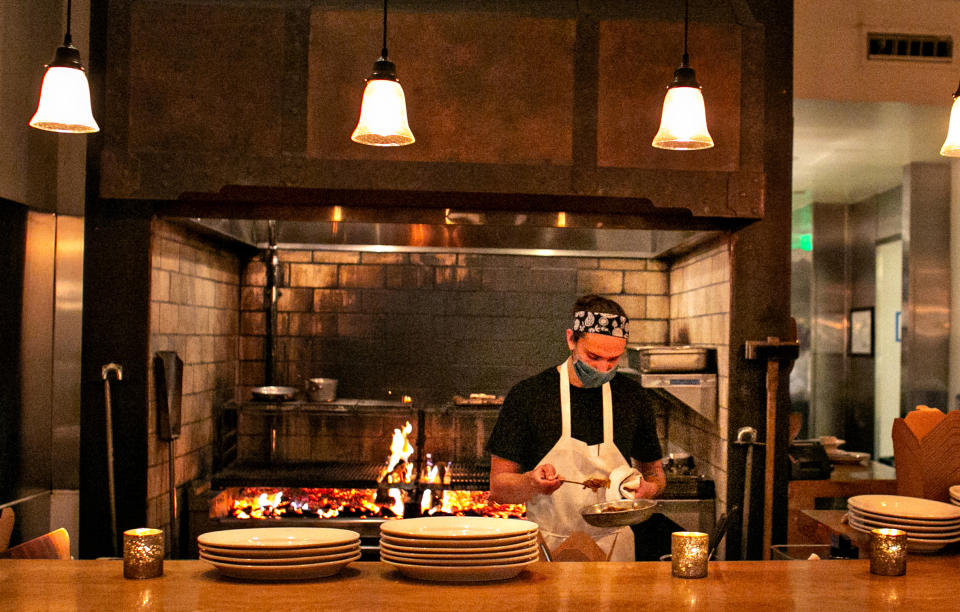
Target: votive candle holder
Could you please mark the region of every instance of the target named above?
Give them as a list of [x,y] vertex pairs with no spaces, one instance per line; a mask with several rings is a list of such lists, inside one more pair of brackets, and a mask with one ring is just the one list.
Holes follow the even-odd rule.
[[671,551],[672,575],[681,578],[702,578],[707,575],[708,557],[708,534],[700,532],[673,532],[671,538]]
[[145,579],[158,577],[163,574],[164,541],[163,530],[151,528],[136,528],[123,531],[123,574],[125,578],[136,579]]
[[870,533],[870,572],[877,575],[888,576],[897,576],[904,575],[906,571],[906,559],[908,543],[906,532],[898,529],[884,528],[882,529],[872,529]]

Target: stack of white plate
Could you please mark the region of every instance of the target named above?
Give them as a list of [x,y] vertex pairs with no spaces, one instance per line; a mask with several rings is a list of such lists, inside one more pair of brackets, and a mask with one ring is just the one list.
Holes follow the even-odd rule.
[[960,506],[960,484],[949,487],[950,500],[952,504]]
[[906,531],[908,538],[908,551],[913,552],[934,552],[951,543],[960,542],[960,507],[945,503],[927,499],[892,495],[860,495],[848,499],[848,522],[852,528],[865,533],[877,528],[894,528]]
[[361,556],[360,537],[357,532],[343,529],[296,527],[270,527],[266,528],[248,528],[209,532],[197,536],[200,558],[209,562],[222,574],[235,578],[259,580],[303,580],[333,575]]
[[526,520],[479,517],[425,517],[385,522],[381,524],[380,559],[410,578],[439,581],[477,581],[502,580],[516,576],[527,566],[538,561],[537,524]]

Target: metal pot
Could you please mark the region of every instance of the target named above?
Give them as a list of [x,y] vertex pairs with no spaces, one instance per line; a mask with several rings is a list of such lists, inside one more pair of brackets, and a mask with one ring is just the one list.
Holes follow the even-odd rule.
[[336,397],[337,379],[327,378],[311,378],[304,381],[305,390],[310,401],[315,402],[328,402],[333,401]]

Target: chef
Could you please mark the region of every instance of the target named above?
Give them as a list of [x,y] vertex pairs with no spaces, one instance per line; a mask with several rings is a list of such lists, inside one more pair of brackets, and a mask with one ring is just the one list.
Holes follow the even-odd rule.
[[[563,362],[517,384],[508,392],[487,445],[491,458],[490,485],[492,499],[502,503],[527,503],[527,518],[537,523],[549,549],[553,550],[574,532],[586,532],[612,561],[634,561],[633,533],[628,526],[613,530],[589,526],[580,516],[581,508],[609,499],[654,497],[664,489],[665,480],[653,406],[647,399],[647,391],[631,378],[615,375],[628,339],[628,319],[619,303],[597,295],[579,297],[572,310],[571,326],[565,332],[571,356]],[[590,484],[563,484],[567,480]]]

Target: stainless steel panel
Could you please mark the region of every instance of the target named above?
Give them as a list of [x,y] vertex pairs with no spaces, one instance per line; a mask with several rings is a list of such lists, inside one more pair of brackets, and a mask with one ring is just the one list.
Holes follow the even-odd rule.
[[55,266],[54,275],[54,320],[52,344],[52,378],[50,382],[53,396],[51,425],[52,429],[51,454],[54,468],[51,473],[53,489],[79,489],[80,379],[84,223],[81,217],[58,215],[56,223]]
[[271,244],[268,223],[276,223],[277,241],[283,248],[312,248],[389,251],[443,249],[467,253],[472,252],[574,256],[652,257],[715,234],[710,232],[606,228],[595,225],[574,225],[583,221],[572,215],[559,218],[557,213],[535,213],[525,214],[492,212],[478,213],[447,211],[443,224],[429,223],[383,223],[335,221],[330,222],[278,221],[274,222],[231,219],[193,219],[193,223],[228,237],[265,248]]
[[950,168],[948,163],[915,163],[905,167],[903,207],[904,293],[902,355],[902,369],[903,410],[913,409],[917,404],[925,404],[943,409],[950,409],[947,397],[950,322],[949,318],[950,266],[949,254],[950,200]]
[[716,499],[688,499],[666,500],[657,500],[657,505],[655,511],[664,514],[666,517],[690,531],[700,531],[708,534],[713,532],[716,518]]
[[847,210],[845,206],[815,203],[812,215],[813,223],[813,265],[811,299],[811,402],[807,430],[810,435],[823,435],[838,432],[843,419],[837,407],[842,406],[843,383],[847,369],[845,354],[846,327],[844,323],[849,305],[849,295],[846,284],[846,236]]
[[22,376],[21,386],[22,392],[20,446],[20,471],[18,489],[36,488],[51,489],[52,444],[51,431],[53,400],[51,389],[53,374],[51,351],[54,330],[54,300],[56,227],[57,219],[55,215],[30,211],[27,217],[27,228],[24,276],[21,350]]

